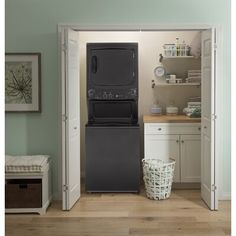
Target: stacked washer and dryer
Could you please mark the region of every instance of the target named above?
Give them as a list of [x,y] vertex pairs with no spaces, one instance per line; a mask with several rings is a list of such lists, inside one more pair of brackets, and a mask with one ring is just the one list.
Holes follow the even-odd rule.
[[140,168],[140,130],[138,122],[138,43],[87,43],[87,94],[88,122],[86,125],[86,192],[139,192]]

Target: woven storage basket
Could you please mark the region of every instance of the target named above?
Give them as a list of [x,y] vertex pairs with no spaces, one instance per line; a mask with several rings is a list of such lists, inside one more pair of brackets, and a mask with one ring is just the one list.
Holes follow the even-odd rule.
[[142,160],[143,166],[143,177],[145,185],[146,193],[146,194],[149,199],[160,200],[165,199],[170,197],[172,183],[173,181],[174,170],[175,166],[175,162],[173,159],[169,159],[169,162],[165,162],[161,160],[157,159],[144,159]]

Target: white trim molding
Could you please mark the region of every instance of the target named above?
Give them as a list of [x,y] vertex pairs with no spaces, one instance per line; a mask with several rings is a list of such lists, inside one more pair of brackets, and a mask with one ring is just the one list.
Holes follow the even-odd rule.
[[[223,47],[222,40],[222,28],[220,24],[171,24],[139,25],[126,24],[124,25],[91,25],[72,23],[60,23],[57,28],[58,30],[58,38],[60,39],[62,32],[64,28],[71,28],[77,31],[144,31],[190,31],[199,30],[216,29],[216,44],[217,48],[216,53],[216,77],[215,106],[217,121],[216,119],[215,135],[216,139],[215,142],[216,144],[215,149],[216,157],[215,155],[216,165],[215,169],[216,177],[216,184],[218,188],[218,192],[219,200],[227,200],[231,199],[231,193],[223,193],[223,171],[222,167],[223,157],[223,150],[221,138],[221,135],[224,125],[221,117],[223,106],[221,103],[222,99],[222,92],[221,90],[223,81],[224,70],[222,60],[223,60],[222,53]],[[59,170],[58,181],[61,186],[61,175],[63,171]],[[61,161],[61,149],[60,151],[58,160]],[[62,43],[58,40],[59,45],[58,48],[60,49]],[[61,118],[61,112],[57,115]],[[58,167],[61,168],[61,163],[59,163]],[[59,133],[61,136],[61,131],[59,130]],[[84,175],[84,171],[80,173]],[[60,97],[59,101],[62,99]],[[61,140],[61,137],[58,139]],[[60,130],[61,128],[59,125]],[[61,145],[58,146],[61,147]]]
[[226,200],[231,200],[231,192],[222,192],[219,198],[220,201],[223,200],[221,201]]

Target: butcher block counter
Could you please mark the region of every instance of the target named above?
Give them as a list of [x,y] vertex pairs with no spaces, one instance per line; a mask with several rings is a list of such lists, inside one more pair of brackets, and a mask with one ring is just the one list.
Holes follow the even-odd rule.
[[143,122],[146,123],[199,123],[201,122],[201,118],[191,118],[185,115],[144,115],[143,118]]

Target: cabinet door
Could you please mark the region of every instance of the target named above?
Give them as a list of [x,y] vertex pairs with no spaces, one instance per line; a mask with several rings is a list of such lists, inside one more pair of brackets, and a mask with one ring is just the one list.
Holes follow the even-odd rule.
[[201,140],[200,135],[181,135],[180,138],[180,142],[181,168],[180,166],[181,172],[181,182],[200,182],[201,174]]
[[170,158],[174,159],[176,162],[175,169],[174,182],[180,182],[180,171],[179,154],[180,150],[179,149],[179,135],[145,135],[145,158],[162,159],[160,160],[166,161]]

